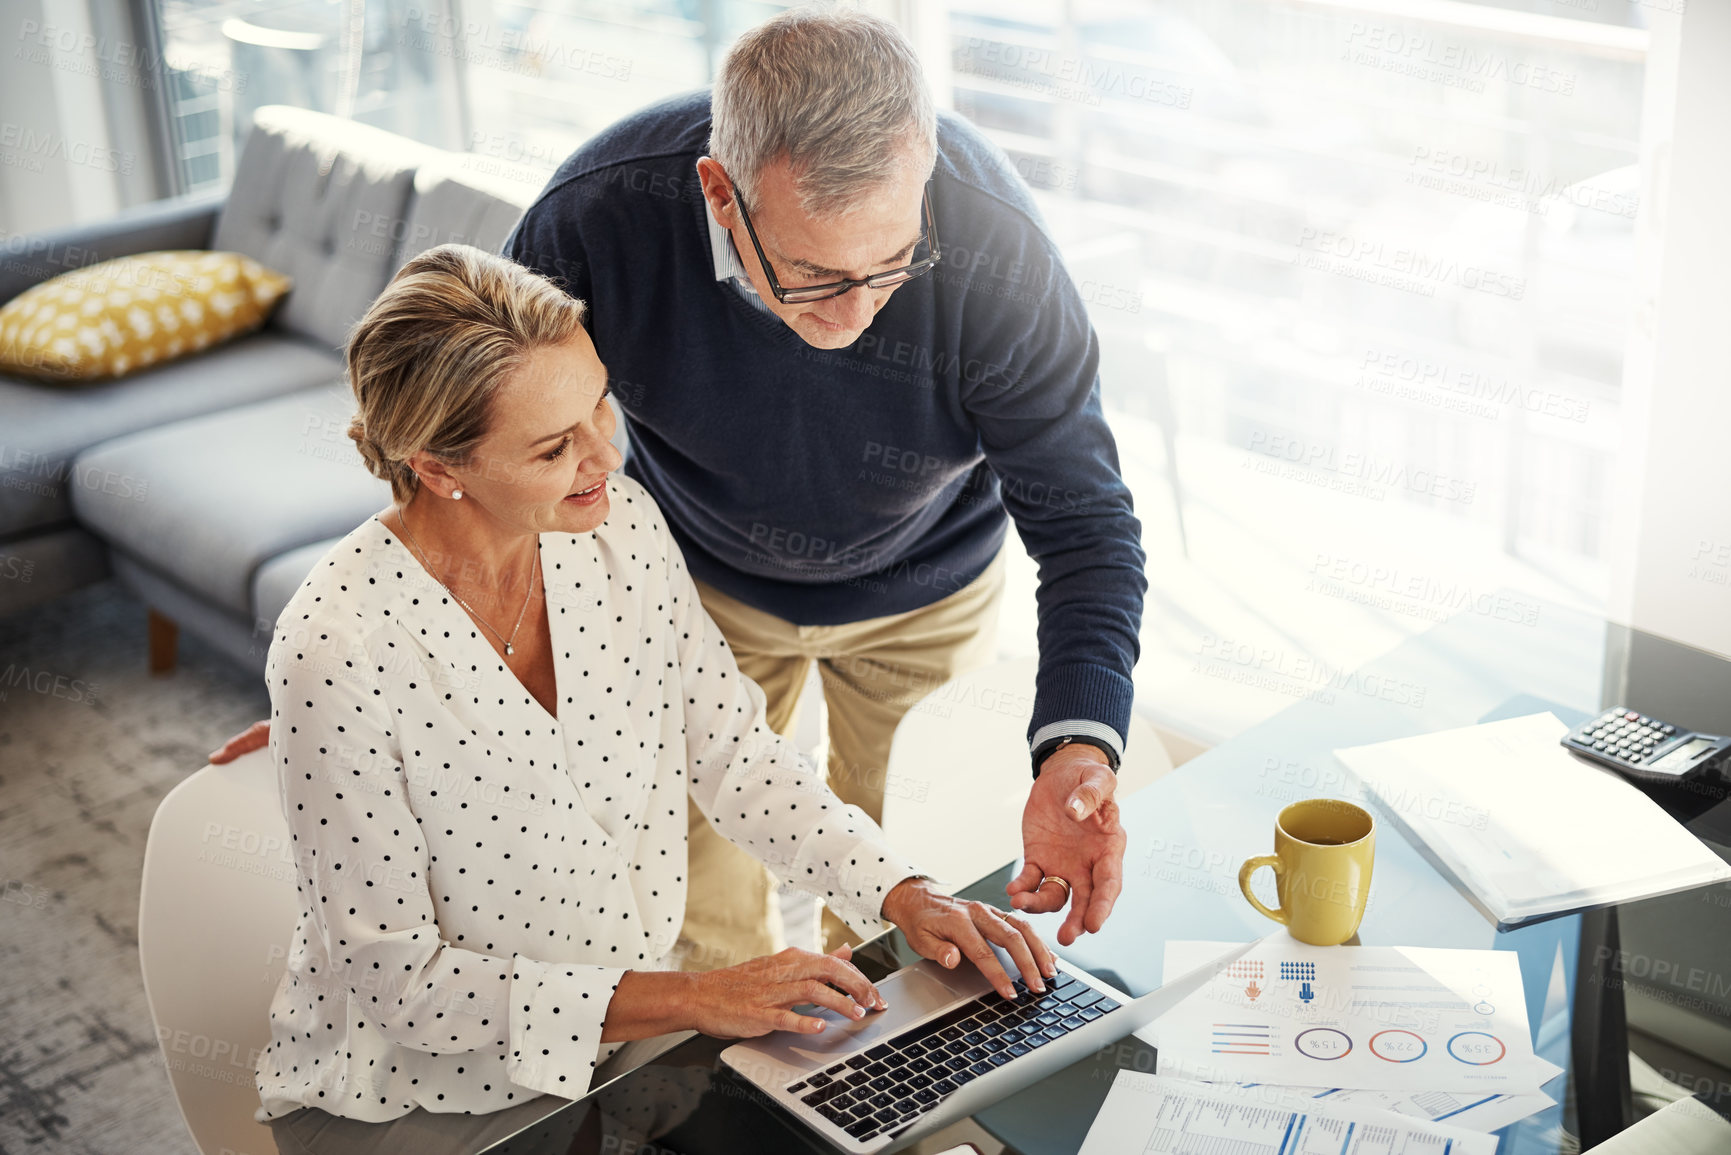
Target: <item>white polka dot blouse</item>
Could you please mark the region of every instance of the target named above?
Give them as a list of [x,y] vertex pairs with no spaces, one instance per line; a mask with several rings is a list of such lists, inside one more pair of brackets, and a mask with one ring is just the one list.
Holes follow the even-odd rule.
[[688,797],[723,835],[763,861],[779,878],[814,893],[863,934],[876,932],[883,896],[917,867],[889,851],[876,824],[835,797],[807,761],[763,723],[764,702],[705,613],[659,509],[633,480],[614,477],[609,520],[593,534],[541,534],[540,545],[558,694],[556,718],[529,695],[466,615],[377,517],[361,525],[324,557],[280,617],[266,667],[272,706],[271,748],[294,845],[301,910],[270,1010],[272,1039],[256,1065],[261,1121],[306,1106],[372,1122],[396,1118],[418,1106],[434,1112],[493,1112],[545,1092],[575,1098],[587,1092],[595,1066],[619,1047],[599,1041],[608,1003],[625,970],[665,969],[684,917]]

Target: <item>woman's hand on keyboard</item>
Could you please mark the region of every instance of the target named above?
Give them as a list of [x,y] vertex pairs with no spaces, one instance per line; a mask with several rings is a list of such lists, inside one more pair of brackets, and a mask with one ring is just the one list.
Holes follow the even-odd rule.
[[899,926],[914,950],[952,970],[965,958],[972,960],[999,994],[1009,1000],[1017,997],[1011,980],[991,947],[993,943],[1007,951],[1028,987],[1037,992],[1044,990],[1044,979],[1057,976],[1055,958],[1028,922],[1013,914],[980,902],[964,900],[942,893],[928,880],[918,877],[906,879],[893,888],[883,904],[883,916]]
[[860,1019],[870,1010],[881,1010],[887,1006],[876,988],[851,962],[851,948],[845,945],[828,955],[792,948],[739,965],[695,975],[694,1028],[707,1035],[723,1038],[757,1037],[779,1029],[816,1034],[825,1028],[824,1019],[795,1013],[791,1008],[806,1003],[829,1009],[850,1020]]

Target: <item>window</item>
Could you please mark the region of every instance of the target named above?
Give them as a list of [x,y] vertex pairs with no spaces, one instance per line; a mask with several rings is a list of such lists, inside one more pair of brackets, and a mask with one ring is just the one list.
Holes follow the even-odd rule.
[[1454,612],[1521,619],[1539,612],[1533,594],[1597,612],[1606,602],[1608,479],[1620,442],[1623,343],[1630,316],[1646,32],[1638,5],[1410,5],[1343,0],[1166,0],[1161,4],[955,0],[947,5],[952,103],[1003,146],[1037,193],[1101,335],[1105,398],[1145,531],[1151,585],[1139,678],[1139,703],[1178,731],[1215,741],[1303,696],[1364,692],[1342,673]]
[[165,53],[172,66],[171,104],[182,187],[186,192],[227,184],[255,107],[278,102],[350,117],[442,148],[472,152],[533,169],[551,170],[582,141],[625,114],[667,96],[707,84],[724,48],[740,31],[786,6],[737,0],[545,0],[539,4],[489,0],[159,0]]

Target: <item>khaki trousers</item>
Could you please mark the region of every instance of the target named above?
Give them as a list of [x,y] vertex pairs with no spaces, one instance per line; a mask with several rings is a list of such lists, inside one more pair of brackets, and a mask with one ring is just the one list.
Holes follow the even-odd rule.
[[[997,622],[1004,587],[1005,559],[1002,550],[981,575],[965,587],[924,609],[833,626],[799,626],[747,605],[699,581],[700,601],[729,643],[742,672],[760,685],[766,697],[768,725],[779,733],[791,737],[800,694],[812,662],[817,661],[828,714],[826,777],[835,794],[881,823],[889,753],[894,732],[903,715],[925,695],[956,676],[989,663],[995,657]],[[775,880],[760,863],[718,835],[694,806],[689,821],[689,885],[685,919],[676,953],[685,970],[706,970],[736,964],[783,948]],[[825,950],[858,940],[838,917],[824,910]]]

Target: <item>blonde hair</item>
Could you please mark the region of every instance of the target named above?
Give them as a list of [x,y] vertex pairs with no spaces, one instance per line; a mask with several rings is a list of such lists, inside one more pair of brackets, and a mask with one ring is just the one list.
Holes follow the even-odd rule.
[[491,402],[500,384],[512,375],[534,349],[571,342],[581,329],[585,306],[542,277],[505,258],[468,245],[445,244],[427,250],[406,262],[350,333],[346,349],[347,376],[359,407],[348,430],[371,474],[390,482],[395,502],[407,505],[420,484],[407,459],[422,451],[455,468],[468,465],[490,426]]

